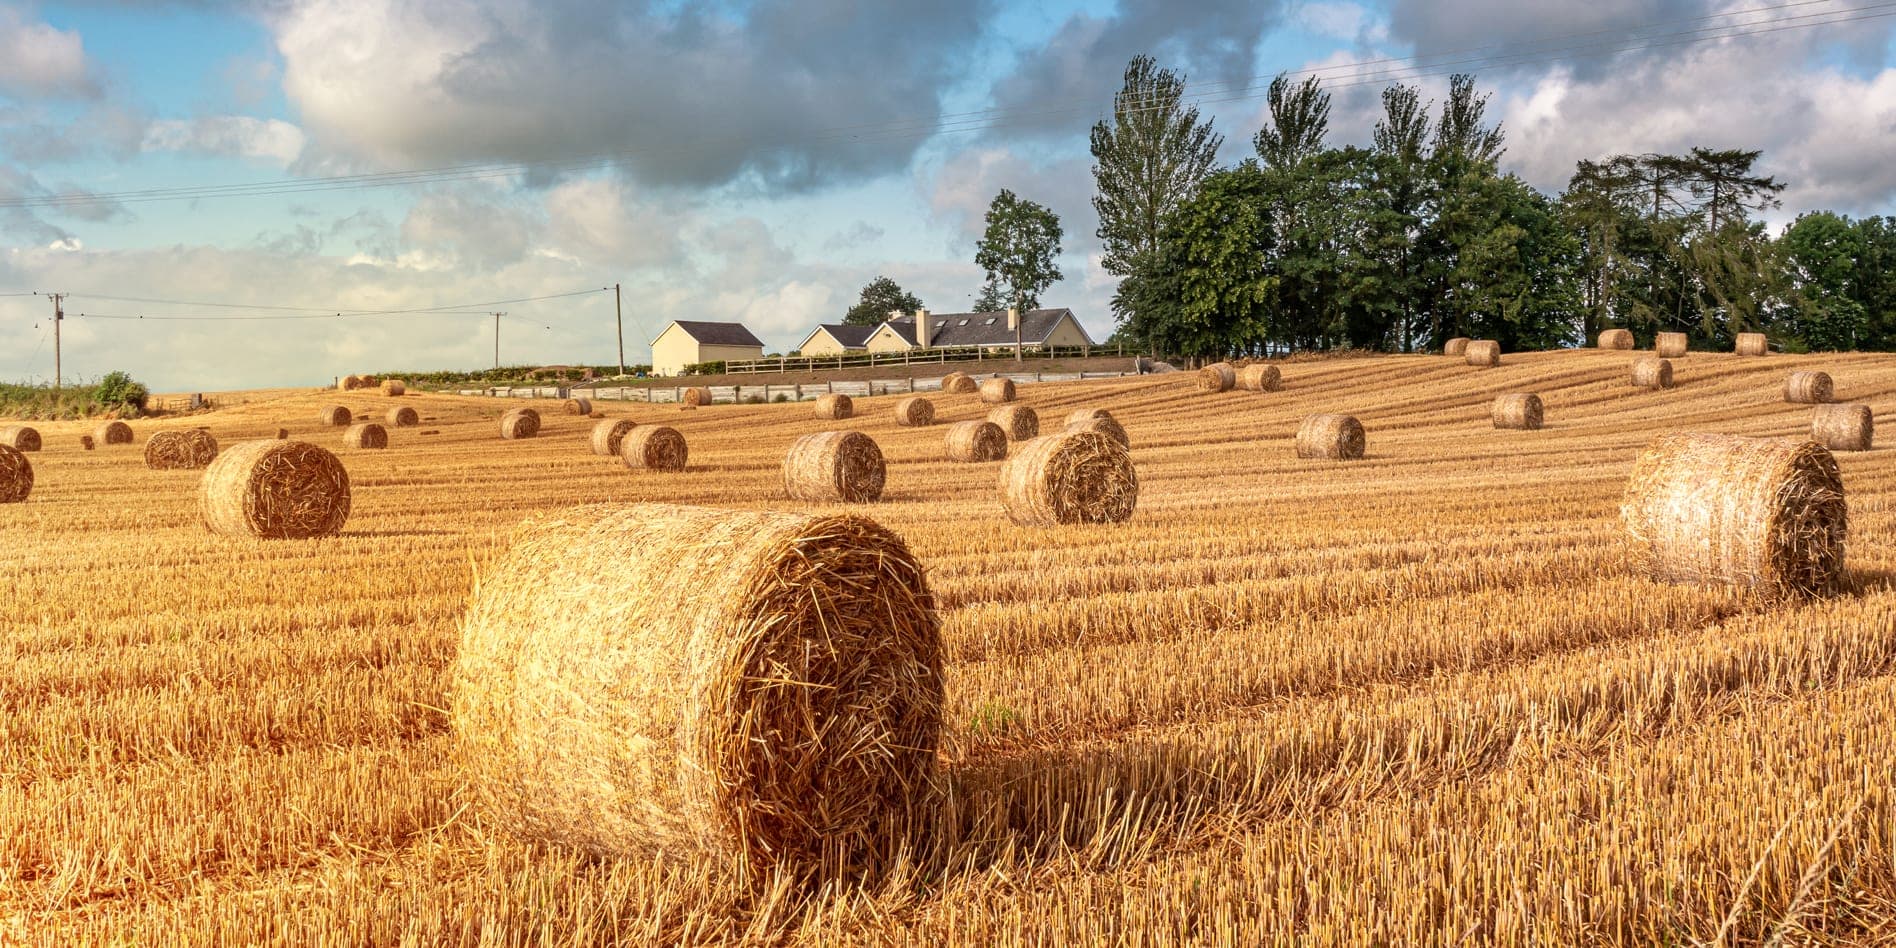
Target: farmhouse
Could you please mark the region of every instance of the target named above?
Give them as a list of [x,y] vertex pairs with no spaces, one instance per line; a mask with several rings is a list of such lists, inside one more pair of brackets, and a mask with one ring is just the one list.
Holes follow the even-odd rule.
[[822,324],[818,326],[798,347],[800,354],[807,357],[833,356],[865,352],[868,339],[880,327],[872,325]]
[[682,375],[685,366],[702,362],[761,359],[763,354],[763,343],[742,324],[736,323],[679,320],[673,322],[652,342],[653,356],[653,374],[663,376]]
[[1088,346],[1096,345],[1068,308],[1030,310],[1016,317],[1012,310],[977,313],[932,314],[922,309],[912,316],[896,316],[875,329],[865,344],[869,352],[897,352],[909,349],[946,348],[975,348],[1012,349],[1017,342],[1016,323],[1018,317],[1018,341],[1023,348],[1035,349],[1047,346]]

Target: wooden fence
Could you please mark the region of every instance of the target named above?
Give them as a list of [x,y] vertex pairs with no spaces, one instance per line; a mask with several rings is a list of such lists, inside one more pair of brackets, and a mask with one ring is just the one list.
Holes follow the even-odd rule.
[[[937,378],[837,381],[816,383],[709,386],[714,404],[789,402],[813,400],[825,394],[838,393],[856,397],[934,392],[940,391],[943,379]],[[659,403],[680,403],[688,386],[667,387],[645,386],[601,386],[588,388],[534,387],[521,386],[458,390],[461,395],[512,398],[562,399],[578,396],[596,400]],[[1113,378],[1134,374],[1130,372],[1073,372],[1063,373],[1034,371],[995,374],[1022,384],[1045,382],[1067,382],[1088,379]]]
[[[892,352],[848,354],[824,357],[780,357],[773,359],[726,362],[726,374],[786,373],[861,367],[942,363],[1012,358],[1016,351],[1010,346],[943,349],[915,349]],[[1022,360],[1030,360],[1127,355],[1122,344],[1109,346],[1025,347],[1021,352]]]

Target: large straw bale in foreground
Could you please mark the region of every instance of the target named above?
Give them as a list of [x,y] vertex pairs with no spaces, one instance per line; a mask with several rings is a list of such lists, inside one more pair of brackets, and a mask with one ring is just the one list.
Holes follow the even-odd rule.
[[1536,393],[1514,393],[1497,396],[1492,406],[1492,422],[1496,429],[1539,430],[1544,424],[1544,409],[1542,401]]
[[1363,457],[1366,447],[1366,432],[1359,420],[1352,416],[1341,414],[1318,414],[1305,417],[1295,438],[1296,454],[1301,458],[1336,459],[1358,459]]
[[34,472],[31,464],[25,453],[8,445],[0,445],[0,503],[16,503],[25,501],[30,494],[34,483]]
[[1199,390],[1211,393],[1219,393],[1231,391],[1237,385],[1237,372],[1229,363],[1220,362],[1202,367],[1198,371],[1196,379]]
[[1008,442],[1006,434],[998,425],[982,419],[956,423],[948,428],[945,441],[948,460],[966,463],[976,463],[1003,460],[1008,454]]
[[970,376],[965,373],[957,371],[943,377],[941,388],[944,393],[951,394],[971,394],[979,391],[979,384]]
[[319,413],[319,420],[321,424],[334,427],[345,427],[353,423],[353,417],[351,412],[348,408],[338,405],[330,405],[321,409]]
[[1623,328],[1601,330],[1598,337],[1598,348],[1604,350],[1632,350],[1635,346],[1635,340],[1631,331]]
[[1465,363],[1470,366],[1485,368],[1495,367],[1500,364],[1500,347],[1498,341],[1488,340],[1473,340],[1467,344],[1464,354]]
[[1791,374],[1787,379],[1784,391],[1784,401],[1792,403],[1817,404],[1831,403],[1834,396],[1834,386],[1831,378],[1827,373],[1820,371],[1798,371]]
[[344,434],[344,442],[347,447],[358,449],[385,449],[389,443],[386,429],[379,423],[362,423],[351,426]]
[[1455,337],[1447,340],[1444,345],[1443,355],[1450,357],[1460,357],[1465,356],[1466,350],[1471,340],[1465,337]]
[[200,510],[209,529],[222,535],[298,539],[333,535],[341,530],[350,513],[351,493],[347,470],[334,454],[318,446],[298,441],[260,440],[240,442],[221,453],[204,474],[200,486]]
[[1025,441],[1038,436],[1040,427],[1037,413],[1032,407],[1018,404],[1010,404],[995,408],[988,414],[988,420],[999,426],[1011,441]]
[[849,395],[838,393],[829,393],[818,397],[814,404],[814,412],[816,417],[823,420],[844,420],[853,416],[853,400]]
[[1842,450],[1857,451],[1870,450],[1873,445],[1874,423],[1871,407],[1863,404],[1826,404],[1814,407],[1811,425],[1811,438],[1833,451]]
[[42,437],[36,428],[24,425],[11,425],[0,428],[0,444],[22,452],[36,452],[42,449]]
[[1687,333],[1677,332],[1661,332],[1656,334],[1654,351],[1662,358],[1672,359],[1687,356],[1689,340]]
[[1101,432],[1069,430],[1032,439],[1018,446],[1000,469],[1000,493],[1010,520],[1023,525],[1047,525],[1122,522],[1131,516],[1136,506],[1139,484],[1127,448]]
[[410,406],[401,406],[390,409],[385,415],[388,425],[395,427],[413,427],[418,426],[420,417],[416,409]]
[[1660,358],[1644,358],[1634,362],[1631,368],[1631,384],[1637,387],[1652,389],[1671,389],[1674,384],[1672,363],[1668,360]]
[[828,431],[805,435],[797,440],[786,455],[782,470],[785,493],[790,499],[813,502],[870,502],[879,499],[885,484],[886,468],[883,456],[876,442],[867,435],[854,431]]
[[1101,408],[1082,408],[1074,411],[1067,416],[1065,427],[1068,430],[1091,430],[1106,434],[1124,446],[1129,446],[1129,436],[1123,427],[1108,410]]
[[536,409],[524,407],[511,410],[504,414],[500,420],[500,434],[503,439],[510,440],[528,439],[537,436],[541,426],[541,418]]
[[621,439],[620,456],[626,467],[641,470],[681,471],[687,467],[688,447],[683,435],[669,426],[657,425],[636,426]]
[[1269,392],[1278,390],[1281,384],[1281,373],[1277,366],[1268,364],[1258,363],[1245,366],[1237,373],[1237,386],[1243,390],[1255,392]]
[[1738,333],[1735,339],[1734,350],[1736,354],[1744,356],[1763,356],[1768,354],[1769,350],[1768,337],[1762,333]]
[[1652,577],[1660,581],[1733,585],[1769,594],[1821,592],[1830,588],[1842,576],[1848,513],[1839,469],[1832,454],[1816,442],[1709,434],[1672,434],[1655,439],[1640,456],[1629,481],[1621,510],[1623,522]]
[[913,396],[898,401],[893,409],[898,425],[905,427],[920,427],[932,425],[936,413],[933,404],[927,397]]
[[594,454],[604,456],[619,456],[622,442],[625,436],[636,427],[636,423],[628,419],[608,419],[597,422],[593,427],[590,437],[590,446]]
[[209,432],[197,429],[162,431],[155,433],[147,440],[144,454],[147,467],[156,470],[192,470],[204,468],[211,464],[219,454],[219,444]]
[[96,427],[93,433],[95,440],[99,445],[108,446],[118,444],[132,444],[134,440],[133,431],[129,425],[123,421],[113,420],[104,423]]
[[452,715],[471,785],[489,818],[519,835],[611,858],[646,858],[661,852],[696,856],[751,878],[771,871],[844,877],[877,872],[928,822],[943,703],[939,620],[920,565],[898,536],[860,516],[808,516],[657,505],[596,505],[540,515],[517,530],[511,547],[481,580],[465,618],[453,677]]
[[981,383],[979,387],[981,401],[992,404],[1000,404],[1014,401],[1017,396],[1016,384],[1013,380],[1006,378],[992,378]]

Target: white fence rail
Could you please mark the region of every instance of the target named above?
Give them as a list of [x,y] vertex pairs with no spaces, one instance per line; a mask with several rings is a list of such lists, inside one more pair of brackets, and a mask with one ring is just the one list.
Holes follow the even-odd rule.
[[[714,404],[787,402],[813,400],[825,394],[838,393],[856,397],[939,392],[943,381],[939,378],[834,381],[818,383],[708,386]],[[458,390],[460,395],[511,398],[564,399],[575,395],[595,400],[658,403],[680,403],[688,386],[600,386],[588,388],[528,387],[524,386]],[[1086,379],[1116,378],[1134,374],[1130,372],[1016,372],[998,373],[991,377],[1009,378],[1020,384],[1079,381]]]

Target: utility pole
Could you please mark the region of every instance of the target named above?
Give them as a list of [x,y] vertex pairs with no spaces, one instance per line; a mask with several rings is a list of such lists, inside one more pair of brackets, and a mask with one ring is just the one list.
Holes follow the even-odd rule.
[[493,312],[495,321],[494,338],[494,369],[500,368],[500,349],[499,345],[500,323],[501,318],[507,313],[503,312]]
[[55,310],[54,326],[55,336],[55,392],[60,392],[62,385],[61,324],[63,320],[62,302],[67,294],[56,293],[49,295]]
[[626,373],[623,348],[623,328],[621,295],[620,284],[615,283],[614,287],[615,297],[615,319],[617,323],[619,375],[623,377]]

